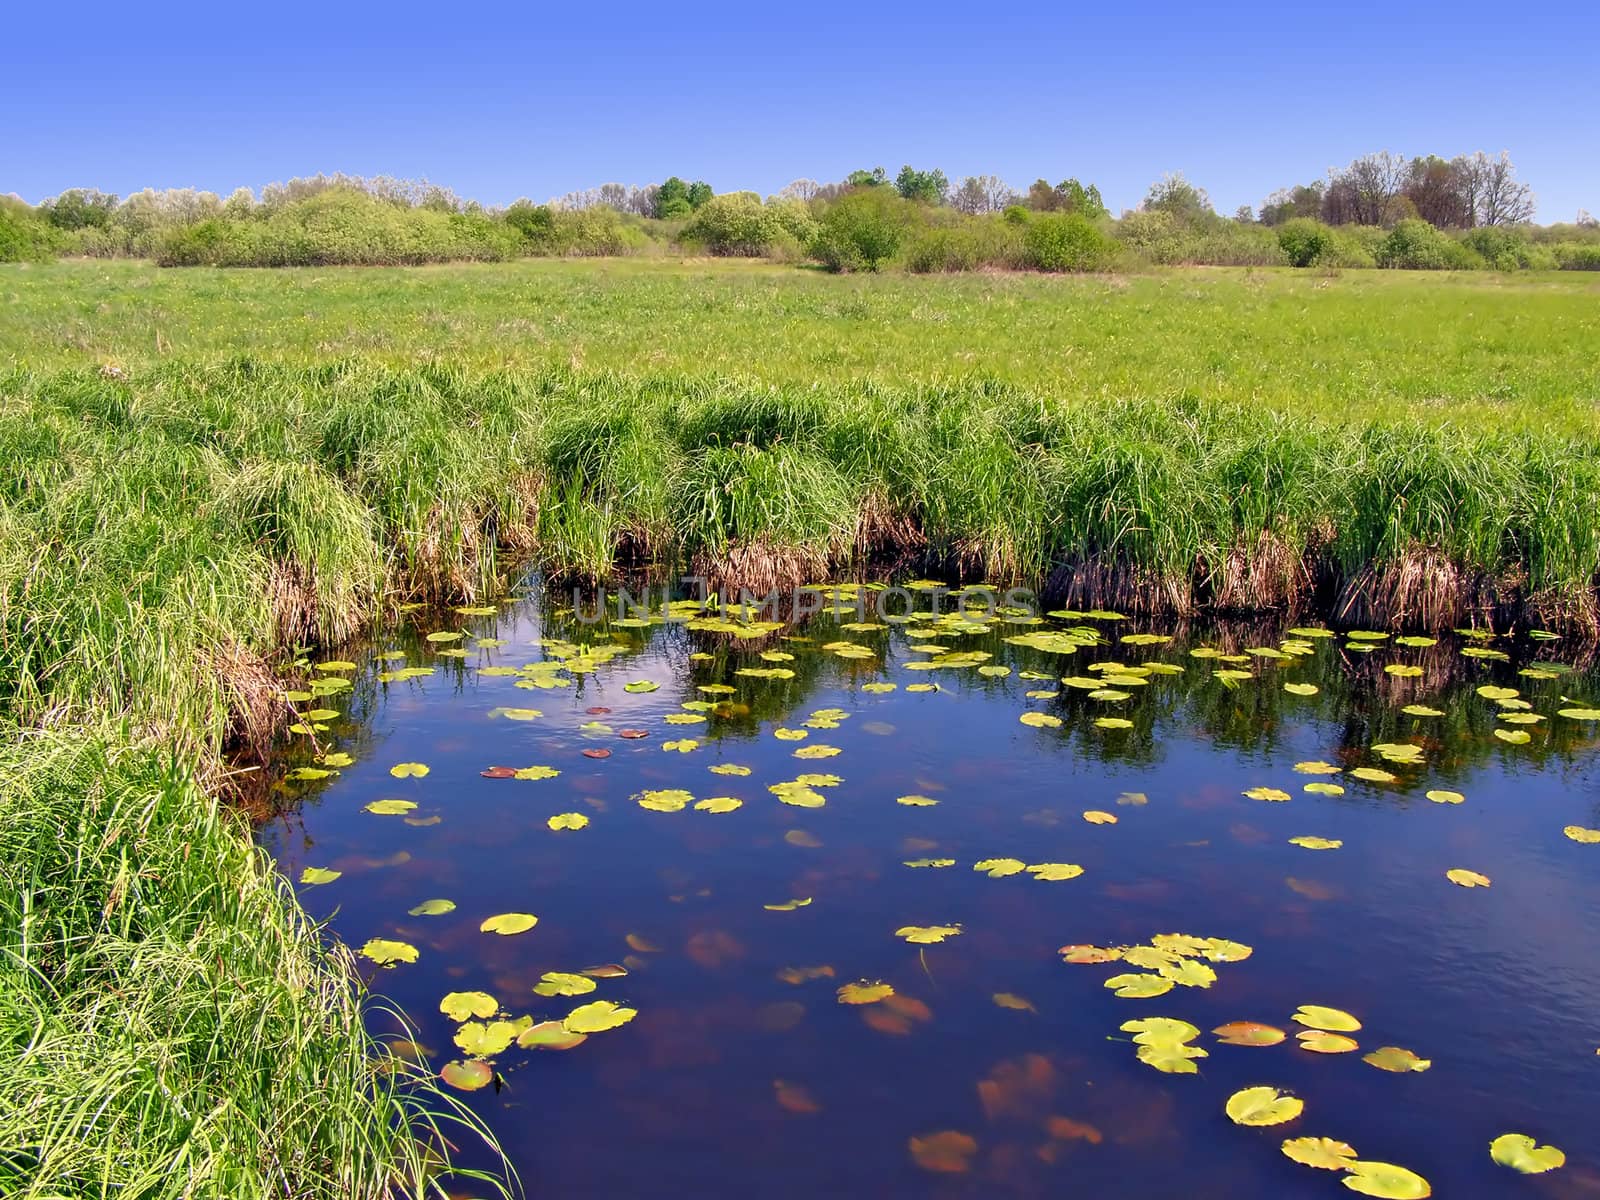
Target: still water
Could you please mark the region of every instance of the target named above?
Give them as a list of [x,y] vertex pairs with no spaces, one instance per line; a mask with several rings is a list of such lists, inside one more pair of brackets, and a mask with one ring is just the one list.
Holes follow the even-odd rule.
[[[1567,642],[1444,635],[1432,646],[1385,631],[1149,627],[1104,613],[1039,616],[922,589],[913,614],[867,589],[834,592],[828,611],[782,627],[684,604],[648,619],[580,621],[566,597],[532,588],[490,610],[420,614],[381,642],[342,650],[309,700],[281,815],[259,834],[292,879],[338,877],[299,887],[305,906],[354,949],[381,938],[415,961],[361,962],[377,990],[409,1013],[433,1068],[473,1060],[454,1040],[468,1018],[491,1085],[456,1093],[493,1127],[533,1196],[900,1196],[1338,1197],[1361,1176],[1291,1162],[1284,1139],[1332,1137],[1364,1160],[1404,1165],[1444,1197],[1600,1195],[1594,1124],[1600,1056],[1600,847],[1564,833],[1600,827],[1600,686]],[[568,1049],[494,1047],[493,1020],[516,1022],[500,1039],[601,1000],[599,1029]],[[1238,1125],[1224,1113],[1230,1095],[1261,1084],[1300,1099],[1301,1114],[1269,1128]],[[1490,1161],[1490,1140],[1511,1131],[1566,1151],[1561,1169],[1526,1176]],[[1308,1053],[1299,1006],[1327,1005],[1360,1021],[1347,1053]],[[1125,1021],[1172,1017],[1197,1027],[1184,1052],[1143,1062]],[[1243,1020],[1284,1031],[1277,1045],[1228,1045],[1210,1031]],[[1364,1059],[1382,1046],[1410,1050],[1428,1069],[1383,1071]],[[536,915],[536,926],[507,936],[480,929],[496,914]],[[440,1012],[443,996],[482,991],[480,1016]],[[1123,998],[1104,984],[1126,974],[1157,995]],[[880,986],[842,1003],[840,988]]]

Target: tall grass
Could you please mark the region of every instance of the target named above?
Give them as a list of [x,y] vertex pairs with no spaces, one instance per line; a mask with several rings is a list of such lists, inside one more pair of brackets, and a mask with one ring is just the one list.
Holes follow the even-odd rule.
[[377,1048],[362,1032],[361,995],[349,985],[348,951],[326,950],[284,881],[238,825],[165,751],[124,745],[116,735],[12,731],[0,745],[0,1117],[0,1194],[16,1198],[139,1196],[150,1200],[284,1196],[367,1197],[433,1194],[441,1149],[465,1124],[459,1110],[419,1084],[413,1067]]

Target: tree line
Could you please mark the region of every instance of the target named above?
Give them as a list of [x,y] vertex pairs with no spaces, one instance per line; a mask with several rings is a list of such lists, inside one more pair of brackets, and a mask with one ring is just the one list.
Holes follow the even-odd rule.
[[1113,217],[1096,185],[1071,177],[1013,188],[995,175],[968,176],[955,183],[939,168],[862,168],[831,184],[799,178],[770,197],[747,191],[718,194],[705,180],[676,176],[644,187],[611,182],[538,204],[526,199],[493,209],[427,182],[322,174],[220,196],[192,189],[146,190],[124,198],[90,189],[70,189],[33,207],[14,197],[0,197],[0,261],[70,255],[149,257],[164,265],[273,266],[497,260],[526,255],[600,255],[689,252],[815,261],[839,271],[898,265],[917,272],[977,269],[1101,270],[1184,263],[1350,267],[1600,269],[1600,227],[1585,214],[1569,225],[1534,226],[1533,195],[1506,154],[1409,158],[1383,152],[1364,156],[1312,183],[1285,188],[1227,218],[1216,212],[1206,192],[1177,173],[1154,183],[1138,206]]

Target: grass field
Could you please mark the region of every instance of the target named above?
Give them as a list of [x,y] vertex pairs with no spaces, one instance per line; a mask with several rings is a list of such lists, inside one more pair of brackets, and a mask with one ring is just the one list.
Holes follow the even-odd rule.
[[638,377],[686,374],[790,385],[876,383],[890,387],[978,380],[1005,382],[1051,398],[1234,400],[1335,416],[1378,416],[1399,409],[1431,419],[1486,419],[1589,428],[1600,387],[1600,279],[1581,275],[1349,271],[1336,278],[1289,270],[1202,268],[1129,277],[1004,275],[838,277],[765,263],[616,259],[412,268],[164,271],[142,263],[83,261],[0,269],[0,359],[40,370],[114,362],[128,367],[239,354],[292,363],[352,356],[397,365],[433,361],[476,370],[558,366]]
[[[345,960],[325,954],[233,818],[206,799],[228,749],[261,746],[285,717],[276,686],[289,646],[335,642],[403,598],[450,600],[484,592],[512,557],[599,577],[619,553],[763,587],[881,561],[1041,584],[1066,601],[1177,611],[1320,605],[1348,618],[1420,625],[1523,618],[1597,630],[1600,281],[1572,278],[1196,270],[1127,278],[837,277],[761,265],[627,261],[404,269],[168,272],[124,262],[0,267],[0,712],[15,724],[0,757],[0,1039],[0,1171],[5,1195],[373,1195],[415,1191],[423,1173],[400,1085],[369,1057]],[[240,995],[277,999],[244,1012]]]

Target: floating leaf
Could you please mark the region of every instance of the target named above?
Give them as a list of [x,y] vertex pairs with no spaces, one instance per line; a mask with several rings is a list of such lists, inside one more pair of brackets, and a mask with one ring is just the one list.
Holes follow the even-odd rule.
[[664,751],[687,753],[696,749],[700,744],[698,739],[687,738],[664,741],[661,746]]
[[1113,990],[1114,995],[1125,998],[1149,998],[1163,994],[1171,990],[1174,985],[1172,980],[1156,974],[1126,973],[1111,977],[1104,982],[1105,987]]
[[568,1032],[588,1035],[616,1028],[631,1021],[637,1014],[636,1009],[620,1006],[611,1001],[599,1000],[577,1007],[562,1021]]
[[538,918],[531,914],[513,912],[495,915],[483,921],[480,925],[480,931],[507,936],[518,934],[531,929],[537,924]]
[[1458,792],[1444,789],[1430,789],[1425,794],[1427,799],[1435,803],[1450,804],[1461,804],[1465,799],[1464,795]]
[[1446,875],[1450,882],[1466,888],[1487,887],[1491,886],[1491,881],[1489,877],[1478,872],[1460,868],[1447,870]]
[[1539,1174],[1561,1167],[1565,1162],[1567,1156],[1559,1149],[1550,1145],[1536,1146],[1534,1138],[1518,1133],[1506,1133],[1495,1138],[1490,1145],[1491,1158],[1495,1163],[1526,1174]]
[[476,1060],[447,1062],[440,1072],[440,1077],[446,1084],[459,1090],[468,1091],[478,1090],[490,1083],[493,1077],[493,1070],[488,1063]]
[[522,722],[535,720],[543,715],[541,711],[533,708],[497,707],[489,711],[488,716],[492,718],[500,718]]
[[1348,1012],[1334,1008],[1316,1005],[1301,1005],[1291,1018],[1297,1023],[1310,1028],[1338,1032],[1354,1032],[1363,1029],[1360,1020]]
[[1117,815],[1101,810],[1087,810],[1081,815],[1086,822],[1094,824],[1114,824],[1118,822]]
[[1283,690],[1288,693],[1299,696],[1309,696],[1316,695],[1319,691],[1318,686],[1313,684],[1291,682],[1283,684]]
[[417,961],[418,952],[415,947],[401,941],[377,938],[367,941],[360,950],[359,954],[381,965],[388,965],[399,962],[411,963]]
[[912,1137],[907,1141],[911,1156],[916,1165],[926,1170],[941,1173],[963,1173],[969,1169],[971,1157],[977,1153],[977,1142],[968,1135],[955,1131],[943,1131],[920,1138]]
[[698,800],[693,807],[697,810],[717,814],[723,814],[735,811],[743,805],[743,801],[733,797],[711,797]]
[[1217,977],[1215,970],[1203,963],[1187,959],[1181,959],[1175,962],[1161,964],[1156,969],[1159,975],[1183,986],[1209,988],[1215,981]]
[[1135,1052],[1139,1060],[1164,1073],[1198,1073],[1198,1068],[1192,1060],[1208,1056],[1208,1052],[1201,1047],[1171,1042],[1164,1042],[1156,1044],[1140,1044]]
[[833,757],[841,753],[840,748],[829,745],[819,744],[812,744],[799,748],[793,752],[793,757],[800,759],[820,759]]
[[747,776],[751,774],[751,768],[737,764],[725,763],[712,765],[708,769],[711,773],[728,776]]
[[443,915],[455,910],[456,906],[454,902],[447,899],[430,899],[408,910],[408,915],[415,916],[432,916]]
[[1037,1013],[1037,1010],[1033,1003],[1022,997],[1013,993],[1005,992],[993,993],[992,1000],[999,1007],[1013,1010]]
[[315,867],[305,867],[300,876],[300,883],[307,885],[318,885],[330,883],[342,877],[342,872],[334,869]]
[[1294,1119],[1303,1113],[1304,1103],[1298,1098],[1281,1092],[1275,1087],[1257,1086],[1240,1090],[1231,1095],[1225,1105],[1225,1113],[1234,1123],[1247,1126],[1274,1126]]
[[1288,839],[1290,844],[1313,850],[1330,850],[1339,848],[1343,846],[1343,841],[1338,839],[1330,839],[1318,836],[1299,836]]
[[1037,881],[1065,881],[1080,877],[1084,872],[1084,868],[1078,864],[1060,863],[1041,863],[1028,865],[1025,870]]
[[1025,725],[1037,728],[1059,728],[1062,724],[1061,719],[1052,715],[1044,713],[1030,711],[1020,714],[1019,721]]
[[479,991],[449,992],[440,1000],[439,1011],[455,1022],[464,1022],[473,1017],[486,1018],[493,1016],[499,1009],[498,1001],[490,994]]
[[1426,718],[1437,718],[1446,715],[1444,711],[1421,704],[1411,704],[1403,707],[1401,711],[1408,715]]
[[582,974],[563,972],[547,972],[542,975],[541,980],[532,990],[537,994],[543,996],[574,996],[593,992],[597,986],[592,978]]
[[1314,1029],[1300,1031],[1296,1036],[1302,1049],[1316,1053],[1329,1054],[1347,1053],[1359,1049],[1358,1042],[1341,1034],[1330,1033]]
[[415,777],[419,778],[428,775],[430,768],[425,764],[414,762],[401,762],[391,767],[389,773],[394,777],[398,778]]
[[812,897],[791,899],[782,903],[762,905],[765,910],[777,912],[791,911],[808,906],[812,903]]
[[1324,781],[1316,781],[1303,785],[1303,792],[1324,795],[1340,795],[1345,793],[1346,789],[1340,785]]
[[773,1080],[774,1097],[779,1106],[789,1112],[807,1115],[820,1112],[823,1108],[804,1087],[781,1080]]
[[1064,962],[1072,964],[1098,964],[1121,960],[1125,954],[1123,949],[1080,944],[1073,944],[1060,947],[1059,952]]
[[1276,788],[1260,786],[1245,790],[1242,795],[1252,799],[1271,802],[1283,802],[1290,799],[1289,793]]
[[1348,1189],[1387,1200],[1421,1200],[1432,1195],[1431,1186],[1426,1179],[1404,1167],[1382,1162],[1353,1161],[1344,1166],[1347,1173],[1341,1181]]
[[1389,771],[1380,768],[1370,767],[1358,767],[1348,772],[1352,777],[1366,781],[1372,782],[1389,783],[1396,782],[1398,777]]
[[681,789],[646,790],[637,797],[639,807],[658,812],[681,812],[693,799],[692,794]]
[[894,935],[914,944],[934,944],[943,942],[946,938],[960,935],[962,928],[959,924],[921,927],[911,926],[899,927]]
[[637,694],[654,692],[660,688],[660,683],[647,679],[640,679],[624,684],[623,690],[628,693]]
[[1001,878],[1017,874],[1027,869],[1027,865],[1020,860],[1011,858],[994,858],[977,861],[973,867],[974,871],[985,873],[992,878]]
[[1600,708],[1584,707],[1568,707],[1557,710],[1557,715],[1568,719],[1580,721],[1600,721]]
[[582,969],[580,973],[595,978],[617,978],[626,976],[628,972],[625,968],[617,964],[602,964]]
[[1316,775],[1332,775],[1341,773],[1343,769],[1334,764],[1319,760],[1310,760],[1296,763],[1292,769],[1298,773]]
[[918,807],[926,807],[938,805],[937,800],[921,795],[905,795],[897,798],[896,803],[903,806]]
[[1225,1044],[1244,1046],[1261,1047],[1276,1045],[1284,1041],[1286,1037],[1285,1031],[1278,1027],[1251,1021],[1229,1022],[1211,1031]]
[[417,804],[413,801],[402,799],[378,799],[364,806],[363,811],[379,815],[399,815],[413,811],[417,808]]
[[554,778],[559,776],[561,772],[557,769],[542,765],[534,765],[518,769],[515,773],[515,779],[525,781],[536,781]]
[[879,1002],[894,994],[893,986],[881,981],[872,981],[860,980],[838,988],[836,993],[839,1003],[850,1005],[864,1005]]
[[1592,829],[1576,825],[1569,825],[1563,828],[1564,835],[1571,840],[1584,844],[1600,844],[1600,829]]
[[583,829],[590,823],[590,819],[585,814],[573,812],[552,815],[547,821],[547,827],[553,831],[574,831]]
[[1531,735],[1524,729],[1511,729],[1495,728],[1492,733],[1496,738],[1510,744],[1527,744],[1531,739]]
[[1381,1070],[1396,1073],[1422,1072],[1428,1070],[1432,1064],[1431,1060],[1420,1058],[1408,1049],[1386,1045],[1363,1056],[1363,1061]]
[[1336,1170],[1345,1170],[1357,1154],[1354,1148],[1343,1142],[1323,1137],[1303,1137],[1285,1140],[1280,1147],[1282,1153],[1294,1161],[1314,1168]]

